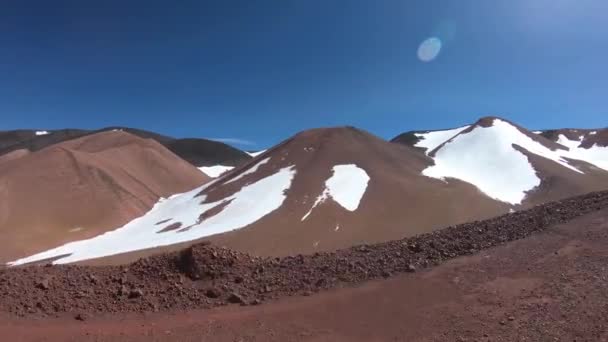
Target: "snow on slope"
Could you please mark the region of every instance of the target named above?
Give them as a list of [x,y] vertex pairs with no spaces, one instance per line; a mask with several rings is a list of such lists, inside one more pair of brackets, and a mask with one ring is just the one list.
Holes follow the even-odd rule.
[[253,166],[243,172],[242,173],[226,182],[225,184],[228,184],[236,181],[246,176],[247,175],[254,173],[258,170],[259,167],[267,163],[270,159],[270,157],[269,157],[262,160]]
[[[569,148],[569,151],[564,153],[564,157],[581,160],[589,163],[608,171],[608,147],[603,147],[596,144],[589,148],[583,148],[579,147],[585,137],[581,135],[578,140],[571,140],[561,133],[558,137],[557,143],[558,143]],[[594,131],[589,133],[590,136],[598,133]]]
[[51,133],[47,131],[36,131],[35,134],[37,136],[47,135]]
[[568,151],[553,151],[522,133],[521,131],[509,123],[495,118],[491,127],[477,127],[469,132],[458,135],[436,152],[434,157],[435,165],[423,170],[423,174],[430,177],[441,179],[448,177],[459,179],[474,185],[490,197],[507,203],[518,204],[522,202],[527,192],[540,184],[540,180],[537,175],[535,170],[525,155],[514,148],[513,144],[517,145],[532,153],[552,160],[578,173],[583,173],[569,164],[563,157],[567,157]]
[[416,138],[417,137],[421,139],[413,146],[418,147],[424,148],[427,150],[425,152],[427,155],[436,148],[443,143],[461,132],[471,126],[464,126],[458,128],[447,130],[435,131],[424,133],[415,133]]
[[209,176],[209,177],[216,178],[218,177],[224,173],[233,169],[234,168],[233,166],[215,165],[216,166],[201,167],[197,168],[200,170],[205,174]]
[[253,152],[246,152],[246,153],[255,158],[256,157],[261,154],[262,154],[267,151],[265,150],[259,150],[261,151]]
[[[286,198],[285,191],[289,189],[296,173],[295,166],[290,166],[256,182],[245,186],[239,191],[221,200],[209,203],[205,202],[206,195],[196,196],[217,180],[213,181],[191,191],[172,196],[168,199],[162,199],[146,214],[117,229],[87,240],[72,242],[57,248],[9,263],[9,265],[18,265],[68,255],[55,261],[56,264],[69,263],[150,248],[190,241],[244,227],[257,221],[280,207]],[[209,212],[220,208],[220,212],[207,218],[200,219],[201,215]],[[170,225],[180,225],[174,230],[166,230]]]
[[325,188],[321,195],[316,200],[309,212],[302,217],[301,221],[305,220],[316,206],[324,202],[327,198],[331,198],[347,210],[354,211],[358,208],[360,202],[366,190],[370,178],[366,171],[353,164],[337,165],[332,168],[333,174],[325,183]]

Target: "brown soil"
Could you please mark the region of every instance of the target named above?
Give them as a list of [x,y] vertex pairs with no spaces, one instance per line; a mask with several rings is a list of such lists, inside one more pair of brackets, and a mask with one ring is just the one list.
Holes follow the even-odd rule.
[[181,159],[153,140],[144,140],[124,132],[114,132],[110,131],[68,141],[31,153],[16,151],[3,156],[0,166],[0,263],[6,262],[54,247],[70,241],[89,238],[120,226],[148,211],[159,197],[189,190],[203,183],[209,179],[197,169]]
[[[410,239],[371,246],[362,246],[335,253],[264,260],[205,245],[189,249],[182,253],[143,260],[126,268],[62,266],[20,268],[1,271],[0,286],[1,301],[0,328],[6,338],[25,340],[122,341],[130,340],[225,341],[570,341],[606,341],[608,337],[608,279],[603,275],[608,255],[605,247],[608,242],[608,191],[546,205],[486,221],[471,223]],[[263,305],[244,308],[238,306],[202,311],[195,309],[227,304],[254,304],[276,298]],[[154,303],[164,297],[168,299],[163,305]],[[128,312],[110,315],[102,314],[117,311]],[[355,284],[384,277],[388,279]],[[312,292],[330,289],[309,297]],[[447,260],[470,253],[474,255]],[[142,315],[157,310],[161,312]]]

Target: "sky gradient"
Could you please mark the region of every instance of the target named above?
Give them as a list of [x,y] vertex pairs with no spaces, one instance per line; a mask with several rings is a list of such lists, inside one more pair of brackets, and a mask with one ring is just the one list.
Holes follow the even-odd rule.
[[[246,149],[265,148],[303,129],[351,124],[388,139],[406,130],[448,128],[468,123],[486,115],[499,115],[532,129],[560,127],[604,127],[608,125],[608,24],[605,20],[608,4],[606,0],[428,0],[424,1],[306,0],[139,1],[7,1],[0,13],[0,130],[23,128],[99,128],[107,126],[131,126],[179,137],[200,137],[230,139],[233,145]],[[424,46],[424,62],[420,57],[420,43],[434,37],[442,46]]]

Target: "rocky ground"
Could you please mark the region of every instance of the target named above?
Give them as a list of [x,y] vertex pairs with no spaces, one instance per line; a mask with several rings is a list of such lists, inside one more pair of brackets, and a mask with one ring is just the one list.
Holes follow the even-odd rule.
[[456,257],[475,253],[488,248],[526,237],[547,228],[608,207],[608,192],[600,192],[548,204],[491,219],[451,227],[429,234],[381,244],[359,246],[335,252],[293,256],[282,258],[259,258],[206,244],[197,245],[181,252],[150,257],[126,266],[35,266],[0,270],[0,310],[14,316],[40,318],[69,314],[79,321],[99,314],[123,312],[153,312],[173,310],[205,309],[229,304],[258,305],[270,300],[291,296],[308,296],[319,291],[348,286],[379,278],[387,278],[403,273],[413,273]]

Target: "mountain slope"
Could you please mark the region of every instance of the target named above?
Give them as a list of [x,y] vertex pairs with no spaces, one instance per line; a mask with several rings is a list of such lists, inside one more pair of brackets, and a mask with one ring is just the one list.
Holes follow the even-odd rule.
[[[608,148],[595,145],[590,148],[579,147],[563,137],[553,142],[541,135],[534,134],[512,123],[500,118],[489,117],[482,119],[467,128],[443,132],[433,132],[420,135],[421,141],[416,142],[414,146],[426,148],[426,154],[433,158],[434,164],[423,171],[426,176],[444,180],[457,179],[473,184],[487,195],[497,200],[516,205],[536,204],[599,189],[608,188]],[[435,136],[450,137],[438,145]],[[426,140],[431,141],[425,145]]]
[[125,132],[111,131],[95,134],[53,145],[35,152],[20,150],[11,153],[22,153],[19,157],[5,158],[11,154],[2,156],[0,162],[0,233],[2,237],[0,245],[0,261],[37,252],[69,241],[92,237],[125,223],[145,213],[159,198],[189,189],[204,183],[208,178],[194,167],[179,158],[155,141],[141,139]]

